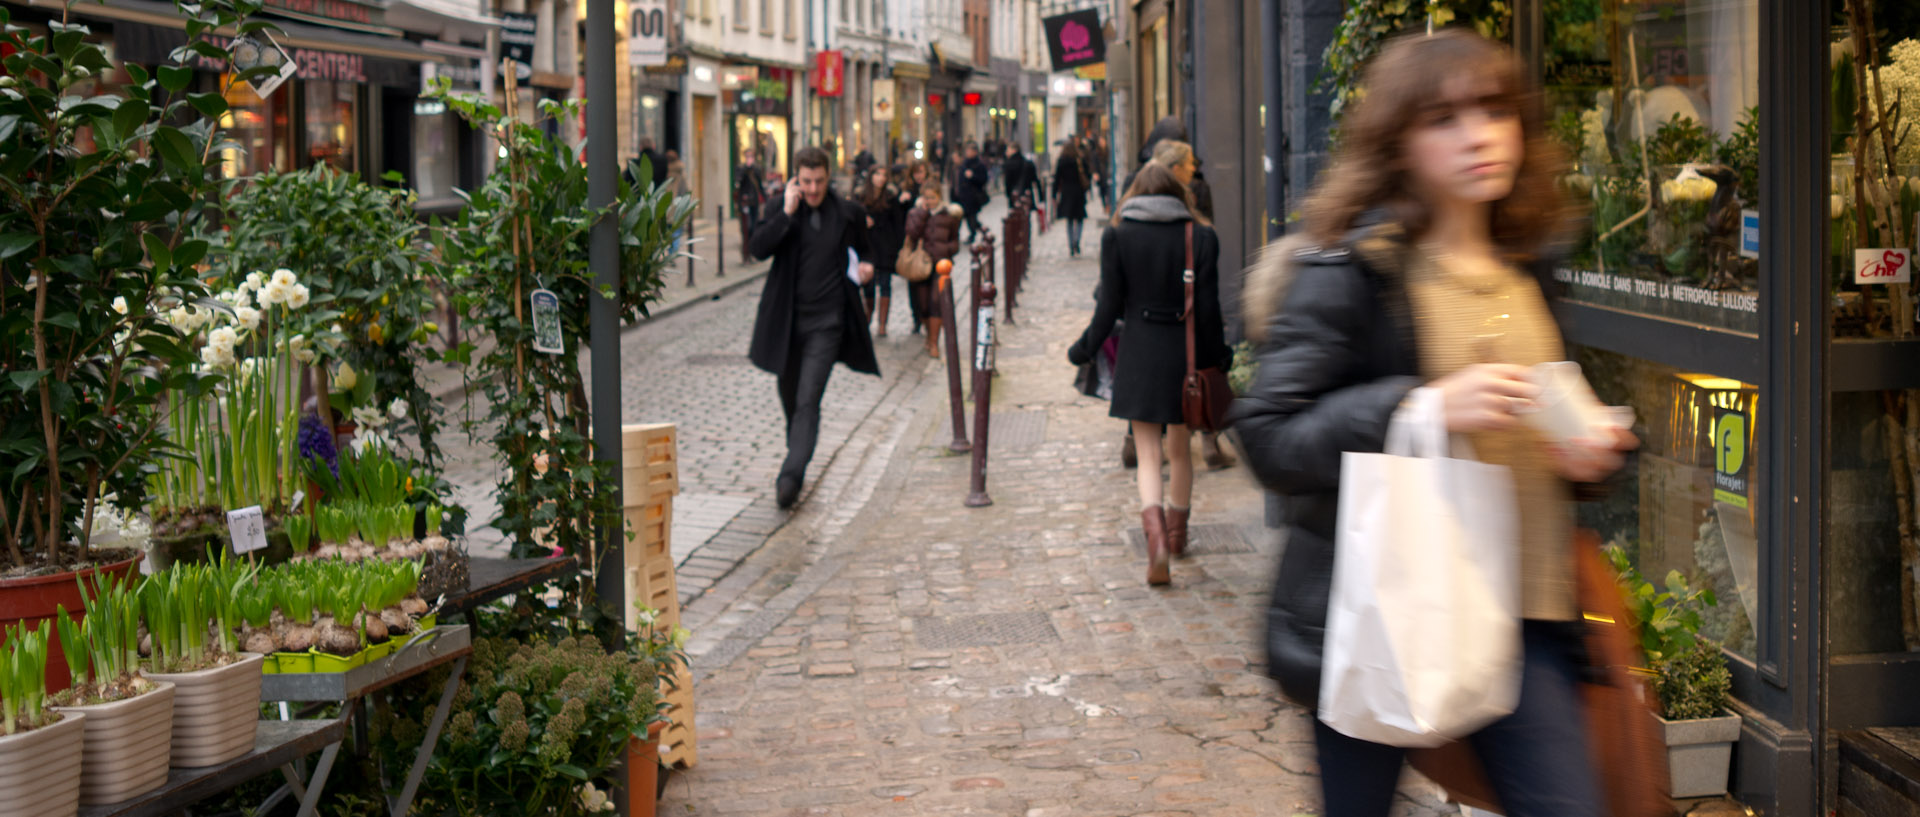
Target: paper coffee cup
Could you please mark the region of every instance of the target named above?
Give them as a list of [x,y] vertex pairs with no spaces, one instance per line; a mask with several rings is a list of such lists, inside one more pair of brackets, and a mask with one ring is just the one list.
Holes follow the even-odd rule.
[[1574,439],[1597,439],[1606,428],[1629,428],[1633,421],[1632,408],[1606,406],[1600,403],[1582,374],[1578,364],[1568,361],[1537,364],[1529,372],[1528,379],[1540,389],[1529,410],[1522,413],[1522,419],[1553,442],[1564,444]]

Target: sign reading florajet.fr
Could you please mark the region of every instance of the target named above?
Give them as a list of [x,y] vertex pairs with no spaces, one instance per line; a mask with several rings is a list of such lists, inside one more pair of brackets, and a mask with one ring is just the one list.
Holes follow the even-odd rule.
[[1105,39],[1098,11],[1094,9],[1084,9],[1046,18],[1043,22],[1054,72],[1066,71],[1080,66],[1103,63],[1105,55]]
[[1715,466],[1713,478],[1715,500],[1740,508],[1748,508],[1749,486],[1747,475],[1748,446],[1750,438],[1746,413],[1737,409],[1716,408],[1712,430],[1715,458]]

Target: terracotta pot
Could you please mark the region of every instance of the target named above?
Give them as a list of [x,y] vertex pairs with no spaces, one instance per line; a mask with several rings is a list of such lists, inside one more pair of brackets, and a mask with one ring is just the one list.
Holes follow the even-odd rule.
[[144,694],[111,703],[72,707],[57,707],[59,711],[82,713],[85,717],[85,735],[80,793],[82,805],[100,805],[118,803],[158,787],[167,780],[174,713],[175,686],[166,682],[155,682],[155,687]]
[[666,724],[657,723],[650,726],[647,740],[630,739],[627,764],[628,817],[654,817],[658,798],[658,777],[660,770],[658,750],[660,735]]
[[174,768],[195,768],[216,765],[244,754],[253,748],[257,725],[264,654],[243,653],[241,659],[225,666],[188,673],[142,673],[153,680],[169,682],[175,685],[170,766]]
[[81,778],[81,760],[85,734],[84,715],[67,711],[57,723],[37,729],[0,738],[0,817],[71,817],[78,812]]
[[[62,605],[77,624],[85,611],[76,576],[86,580],[91,588],[103,575],[127,580],[136,569],[139,559],[134,558],[81,571],[70,571],[46,576],[0,581],[0,630],[18,624],[37,627],[40,622],[50,620],[56,615],[56,605]],[[60,639],[51,639],[46,676],[49,694],[65,690],[72,684]]]

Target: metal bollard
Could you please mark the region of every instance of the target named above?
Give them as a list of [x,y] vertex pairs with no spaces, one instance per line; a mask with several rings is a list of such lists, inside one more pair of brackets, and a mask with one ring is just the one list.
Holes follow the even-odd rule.
[[979,290],[973,331],[972,390],[975,411],[974,432],[970,474],[970,492],[964,504],[968,507],[984,507],[993,503],[986,489],[986,473],[989,442],[991,399],[991,383],[994,365],[994,301],[995,300],[993,238],[989,235],[974,249],[975,285]]
[[949,445],[949,450],[956,453],[969,451],[971,445],[966,438],[965,425],[964,400],[960,370],[955,311],[951,290],[951,268],[947,271],[938,273],[935,295],[944,325],[942,332],[946,354],[953,430],[953,438]]
[[718,227],[716,234],[716,248],[717,266],[716,277],[724,279],[725,271],[725,260],[724,237],[726,229],[725,205],[716,205],[716,223]]

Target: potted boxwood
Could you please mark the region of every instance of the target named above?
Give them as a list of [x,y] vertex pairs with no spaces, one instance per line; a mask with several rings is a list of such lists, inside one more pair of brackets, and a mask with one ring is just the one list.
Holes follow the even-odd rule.
[[237,599],[254,580],[255,570],[224,557],[207,564],[181,564],[148,579],[141,588],[141,603],[150,639],[151,669],[142,671],[150,679],[174,684],[175,693],[170,765],[178,769],[215,765],[251,751],[255,739],[264,654],[239,652],[236,627],[242,620]]
[[160,786],[168,777],[174,706],[174,685],[138,676],[139,604],[135,593],[123,583],[115,581],[86,597],[85,617],[76,625],[63,608],[55,619],[74,686],[54,696],[55,710],[85,714],[81,796],[83,806],[117,803]]
[[1719,643],[1700,635],[1703,610],[1718,603],[1711,589],[1691,587],[1679,571],[1669,571],[1663,590],[1641,576],[1622,549],[1610,546],[1606,551],[1620,577],[1629,613],[1640,625],[1641,645],[1653,674],[1652,685],[1661,728],[1667,747],[1672,793],[1677,799],[1725,794],[1733,744],[1739,739],[1742,719],[1729,712],[1731,677]]
[[3,632],[5,645],[0,648],[0,801],[8,813],[52,817],[70,817],[78,812],[81,756],[84,733],[84,715],[73,712],[57,712],[46,709],[45,672],[49,654],[50,625],[43,621],[37,628],[9,627]]

